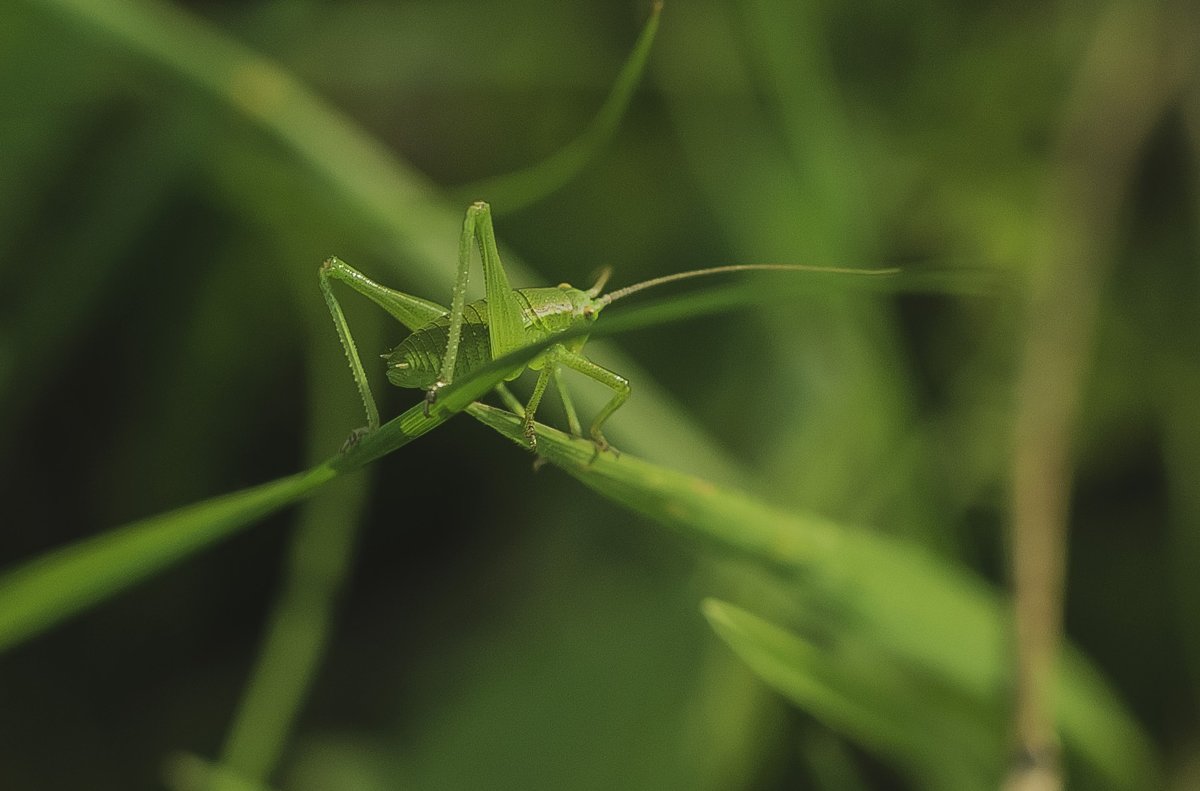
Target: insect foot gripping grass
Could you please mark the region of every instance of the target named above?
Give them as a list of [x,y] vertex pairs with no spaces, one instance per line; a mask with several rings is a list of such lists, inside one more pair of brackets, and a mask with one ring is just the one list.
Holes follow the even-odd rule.
[[[688,271],[652,279],[601,295],[609,274],[606,269],[592,287],[583,291],[566,283],[551,287],[512,289],[500,261],[488,203],[476,202],[468,208],[459,245],[457,271],[450,308],[379,285],[334,256],[325,260],[319,270],[319,284],[345,351],[367,415],[368,425],[351,436],[351,442],[380,426],[379,415],[362,364],[341,307],[332,292],[331,280],[339,280],[375,302],[412,332],[385,356],[388,380],[395,386],[425,390],[426,414],[441,388],[502,356],[531,344],[550,343],[544,352],[505,375],[511,381],[527,367],[538,372],[538,378],[524,410],[523,431],[531,450],[536,451],[535,413],[547,388],[552,381],[562,401],[571,433],[582,437],[581,426],[571,399],[560,378],[564,366],[608,386],[614,394],[594,418],[588,432],[598,452],[609,448],[601,427],[628,398],[632,389],[625,378],[592,362],[582,354],[588,328],[612,302],[642,290],[689,278],[741,271],[776,270],[856,274],[886,274],[897,270],[844,269],[784,264],[743,264]],[[465,302],[473,243],[480,248],[487,297],[470,303]],[[502,383],[497,389],[508,405],[518,404]],[[563,336],[560,343],[551,342],[555,336]]]

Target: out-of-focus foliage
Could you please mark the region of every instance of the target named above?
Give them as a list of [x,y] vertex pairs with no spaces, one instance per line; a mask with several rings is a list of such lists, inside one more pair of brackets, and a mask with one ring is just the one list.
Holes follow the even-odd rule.
[[[613,142],[566,187],[513,213],[504,196],[461,188],[541,161],[578,136],[598,110],[649,11],[648,4],[523,2],[169,3],[115,0],[14,0],[0,5],[0,267],[0,436],[4,438],[0,569],[101,534],[111,527],[293,473],[333,454],[363,415],[315,280],[317,263],[333,252],[387,285],[447,302],[463,210],[470,199],[491,201],[514,286],[579,282],[611,263],[617,284],[720,263],[904,264],[909,274],[983,268],[995,275],[981,293],[873,294],[824,290],[597,342],[593,356],[629,377],[635,392],[608,435],[631,455],[751,492],[757,500],[856,526],[1005,587],[1017,384],[1026,340],[1046,331],[1026,308],[1058,261],[1088,260],[1072,270],[1095,311],[1066,300],[1057,326],[1083,338],[1074,438],[1066,636],[1101,672],[1155,745],[1168,783],[1197,785],[1200,639],[1191,618],[1200,606],[1200,304],[1195,195],[1200,103],[1194,79],[1197,15],[1186,3],[1108,5],[678,2],[665,7],[648,74]],[[859,637],[835,602],[810,596],[812,579],[670,533],[551,468],[532,474],[528,455],[462,416],[284,514],[0,655],[0,788],[195,788],[208,766],[225,765],[237,782],[303,791],[333,788],[918,788],[971,764],[959,745],[943,773],[928,740],[890,731],[899,713],[921,705],[916,724],[962,721],[961,745],[1004,739],[1004,711],[980,709]],[[367,362],[402,338],[400,328],[347,297],[349,317]],[[1067,746],[1072,787],[1102,788],[1113,780]],[[370,372],[386,416],[410,407],[420,395],[385,390],[381,368]],[[940,636],[929,654],[952,657],[957,646]],[[603,395],[580,383],[583,404]]]

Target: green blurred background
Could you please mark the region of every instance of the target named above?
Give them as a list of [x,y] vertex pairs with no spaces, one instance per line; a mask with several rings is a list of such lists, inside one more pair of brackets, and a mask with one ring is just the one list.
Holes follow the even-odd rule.
[[[1006,585],[1015,402],[1027,341],[1041,332],[1036,296],[1064,286],[1047,268],[1070,267],[1059,324],[1079,334],[1077,390],[1066,633],[1102,670],[1157,746],[1173,788],[1200,785],[1197,703],[1200,679],[1200,298],[1195,201],[1200,104],[1193,67],[1198,14],[1186,4],[668,2],[645,80],[613,141],[564,187],[514,211],[520,195],[476,194],[467,185],[539,162],[579,135],[602,104],[649,11],[648,3],[464,2],[133,3],[79,0],[9,0],[0,5],[0,438],[0,568],[129,521],[293,472],[332,453],[363,416],[315,278],[318,262],[334,253],[389,286],[448,303],[462,214],[471,199],[488,199],[514,286],[585,283],[599,266],[615,266],[614,285],[700,266],[767,261],[1000,273],[972,293],[821,293],[624,335],[596,346],[594,356],[630,378],[634,396],[610,423],[613,444],[664,465],[919,544]],[[920,784],[766,690],[710,632],[698,604],[715,594],[762,612],[787,614],[786,591],[751,564],[723,558],[599,497],[462,416],[296,510],[281,515],[0,656],[0,788],[195,788],[193,755],[228,759],[248,680],[280,591],[289,591],[295,627],[328,646],[290,734],[239,755],[279,789],[885,789]],[[386,417],[416,402],[418,394],[387,389],[374,357],[403,338],[402,329],[350,295],[344,300]]]

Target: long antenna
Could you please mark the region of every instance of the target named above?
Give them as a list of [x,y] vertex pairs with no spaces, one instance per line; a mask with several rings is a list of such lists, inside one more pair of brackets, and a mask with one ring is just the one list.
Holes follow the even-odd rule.
[[599,298],[606,305],[630,295],[660,285],[691,278],[727,273],[747,271],[794,271],[820,273],[862,275],[889,275],[899,273],[899,268],[862,269],[854,268],[823,267],[819,266],[793,264],[741,264],[721,266],[688,271],[654,278],[615,290]]

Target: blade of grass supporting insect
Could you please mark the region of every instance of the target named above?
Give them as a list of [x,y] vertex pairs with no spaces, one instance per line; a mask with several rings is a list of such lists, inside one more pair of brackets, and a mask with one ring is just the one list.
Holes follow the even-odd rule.
[[[356,442],[343,453],[304,473],[137,522],[50,554],[0,576],[0,650],[128,586],[171,563],[303,497],[335,475],[357,469],[419,437],[469,406],[477,417],[509,414],[472,404],[502,381],[505,372],[532,359],[550,344],[574,336],[568,333],[521,349],[478,370],[444,390],[428,416],[419,404]],[[693,311],[681,314],[667,305],[648,305],[593,330],[592,334],[610,334],[728,308],[746,297],[744,290],[732,287],[694,296]],[[779,539],[772,527],[766,532],[721,530],[709,525],[718,541],[742,543],[742,551],[788,565],[792,563],[790,539],[772,549]],[[706,481],[637,461],[637,465],[678,485],[717,489]],[[802,542],[840,541],[819,519],[808,521],[809,532]],[[591,460],[591,444],[569,444],[577,463]],[[612,460],[604,455],[596,465],[582,463],[583,470],[606,469]],[[645,491],[646,481],[634,473],[632,495]],[[755,505],[746,512],[762,521],[762,514]],[[744,502],[736,499],[721,499],[726,505]],[[580,478],[594,486],[595,476]],[[635,465],[633,457],[627,455],[625,465]],[[637,496],[629,504],[639,508]],[[918,579],[909,588],[919,589]]]
[[548,196],[569,182],[593,160],[614,135],[644,73],[658,25],[662,6],[661,0],[656,0],[634,49],[621,71],[607,99],[585,132],[556,153],[527,169],[473,183],[453,190],[458,200],[465,205],[484,196],[493,202],[495,215],[517,211]]
[[[236,771],[241,778],[264,783],[276,768],[295,719],[322,659],[331,627],[337,595],[348,572],[369,482],[363,474],[336,481],[303,505],[290,544],[283,584],[274,604],[258,658],[222,750],[221,767]],[[309,455],[316,459],[335,442],[341,429],[335,424],[344,392],[340,361],[324,355],[325,346],[314,339],[310,345]],[[211,791],[232,787],[217,780]],[[324,334],[326,321],[309,331]]]
[[[711,482],[649,463],[630,454],[597,453],[591,442],[576,439],[538,423],[539,454],[599,493],[689,535],[754,558],[792,573],[804,573],[842,597],[851,596],[872,607],[864,616],[879,622],[898,654],[934,659],[940,673],[981,692],[991,688],[1004,677],[996,662],[1004,647],[998,603],[978,581],[897,541],[863,531],[848,530],[817,516],[782,513],[742,493],[716,486]],[[467,413],[513,440],[520,443],[519,421],[509,413],[477,403]],[[928,657],[928,646],[950,633],[957,634],[955,651]],[[886,581],[872,581],[865,568],[881,570]],[[900,594],[885,588],[898,582],[907,586]]]
[[252,524],[266,516],[311,494],[315,489],[340,474],[350,472],[401,447],[443,423],[494,388],[514,366],[528,361],[543,349],[544,345],[525,348],[499,359],[446,388],[427,416],[419,403],[338,455],[307,471],[116,528],[98,536],[46,554],[0,575],[0,651],[101,601],[181,559]]
[[[629,454],[596,453],[593,444],[537,424],[539,454],[595,491],[670,527],[713,544],[775,566],[852,615],[861,633],[887,654],[932,674],[934,678],[979,700],[991,700],[1007,687],[1008,623],[998,596],[978,579],[905,543],[877,534],[846,528],[817,517],[783,513],[742,494],[725,489],[701,479],[652,465]],[[1148,741],[1095,672],[1083,672],[1084,660],[1074,654],[1061,665],[1058,716],[1066,741],[1119,788],[1153,788],[1158,769]],[[521,421],[508,413],[479,403],[467,409],[472,416],[521,445]]]
[[323,465],[311,470],[200,503],[163,515],[135,522],[45,555],[0,576],[0,651],[65,618],[102,600],[165,567],[304,496],[337,474],[329,465]]

